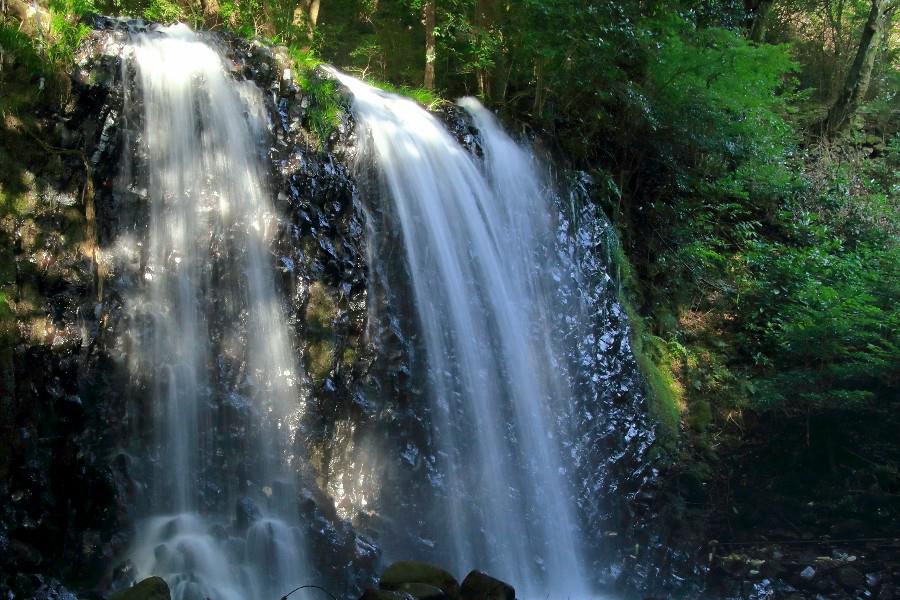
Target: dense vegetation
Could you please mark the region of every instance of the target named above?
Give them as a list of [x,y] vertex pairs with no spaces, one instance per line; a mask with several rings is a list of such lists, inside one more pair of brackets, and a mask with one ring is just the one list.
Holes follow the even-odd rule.
[[[619,229],[622,294],[631,303],[636,342],[673,455],[704,464],[750,431],[747,415],[798,420],[810,445],[811,423],[839,423],[848,414],[896,423],[900,388],[900,58],[898,0],[707,0],[703,2],[563,0],[99,0],[52,0],[48,31],[27,31],[13,15],[21,0],[10,0],[0,28],[4,124],[50,93],[65,94],[50,84],[54,70],[65,66],[84,31],[78,16],[93,10],[230,30],[290,47],[296,61],[309,69],[319,57],[367,77],[388,82],[430,104],[439,96],[478,95],[513,122],[523,123],[556,146],[553,152],[594,177],[596,198]],[[896,456],[867,457],[882,468],[881,486],[898,486]],[[0,196],[4,213],[16,212],[14,185],[0,176]],[[332,103],[313,126],[325,138],[337,108]],[[330,89],[315,89],[326,105]]]

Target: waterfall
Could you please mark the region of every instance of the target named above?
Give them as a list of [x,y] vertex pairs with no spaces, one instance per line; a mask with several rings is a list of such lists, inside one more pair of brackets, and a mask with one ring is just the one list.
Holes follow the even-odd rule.
[[432,420],[444,505],[436,513],[446,516],[445,539],[436,541],[457,574],[476,567],[513,582],[522,597],[585,597],[590,595],[581,560],[581,543],[562,442],[566,439],[572,401],[565,357],[558,349],[561,314],[554,291],[565,270],[554,250],[554,207],[532,157],[505,134],[491,114],[472,98],[460,101],[479,131],[483,161],[466,151],[436,118],[411,101],[380,91],[352,77],[332,72],[352,93],[352,110],[359,130],[358,167],[376,170],[381,188],[373,193],[385,199],[385,223],[371,224],[373,231],[399,229],[428,365]]
[[159,575],[167,580],[176,599],[233,600],[275,598],[308,581],[303,537],[297,523],[296,488],[289,463],[292,435],[301,405],[301,385],[266,243],[276,220],[269,202],[259,145],[267,139],[263,98],[254,84],[231,77],[228,63],[184,24],[133,35],[127,52],[126,77],[134,77],[134,91],[126,96],[126,110],[139,116],[131,138],[137,160],[123,166],[123,185],[148,199],[147,237],[141,254],[143,281],[131,305],[132,372],[147,388],[150,406],[133,412],[147,414],[144,429],[152,431],[155,465],[131,559],[139,577]]

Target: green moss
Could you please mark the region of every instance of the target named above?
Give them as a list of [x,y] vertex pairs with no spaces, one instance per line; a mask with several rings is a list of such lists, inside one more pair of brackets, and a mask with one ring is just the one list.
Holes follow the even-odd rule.
[[306,325],[306,333],[309,340],[305,354],[306,371],[314,383],[319,384],[326,378],[332,369],[337,355],[336,346],[334,339],[334,322],[338,309],[337,304],[321,282],[313,282],[309,288],[307,301],[304,314]]
[[643,321],[628,303],[624,302],[632,334],[632,349],[639,367],[645,379],[650,402],[649,407],[651,415],[659,424],[663,442],[670,446],[677,441],[680,430],[681,415],[684,410],[684,390],[675,377],[677,366],[677,359],[665,341],[647,332]]
[[681,418],[685,406],[684,389],[676,377],[679,363],[678,348],[649,332],[645,321],[635,307],[634,299],[637,295],[638,286],[635,274],[617,239],[611,235],[609,240],[611,267],[618,285],[618,299],[628,317],[632,348],[633,353],[646,383],[650,414],[659,425],[660,439],[664,446],[673,449],[679,437]]
[[305,310],[305,318],[307,325],[311,332],[319,334],[330,332],[333,326],[332,324],[337,312],[337,304],[327,291],[322,283],[315,282],[310,285],[308,292],[308,298]]
[[154,576],[143,580],[131,587],[116,593],[110,596],[110,600],[170,600],[171,597],[169,587],[162,578]]
[[16,194],[7,194],[3,192],[2,187],[0,187],[0,216],[7,216],[22,217],[33,214],[37,203],[31,195],[26,193]]
[[15,328],[15,314],[10,305],[10,299],[6,291],[0,291],[0,340],[9,340],[13,333]]
[[348,346],[343,349],[341,356],[341,363],[346,367],[350,368],[356,363],[357,357],[357,353],[356,349],[350,346]]
[[335,345],[333,341],[329,339],[319,339],[310,341],[307,346],[305,359],[307,372],[314,383],[321,384],[328,376],[331,371],[333,365],[335,352]]

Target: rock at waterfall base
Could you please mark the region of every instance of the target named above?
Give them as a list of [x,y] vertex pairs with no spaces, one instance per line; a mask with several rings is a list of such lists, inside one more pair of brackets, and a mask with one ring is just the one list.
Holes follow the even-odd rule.
[[449,596],[441,589],[432,585],[422,583],[415,582],[411,583],[404,583],[399,585],[396,591],[400,593],[405,594],[417,600],[449,600]]
[[414,598],[408,594],[403,592],[395,591],[379,590],[368,588],[363,593],[358,600],[414,600]]
[[397,591],[403,591],[419,598],[430,598],[434,596],[419,596],[415,594],[427,592],[424,588],[420,589],[416,588],[415,592],[408,588],[409,584],[421,584],[441,590],[444,596],[450,600],[460,600],[460,586],[454,577],[446,571],[430,564],[417,561],[399,561],[392,564],[385,570],[380,579],[379,586],[382,590]]
[[461,600],[515,600],[516,596],[514,588],[506,583],[477,570],[473,570],[467,575],[462,584],[461,589]]
[[170,590],[166,582],[160,577],[152,576],[141,581],[129,588],[118,592],[112,595],[108,600],[171,600]]

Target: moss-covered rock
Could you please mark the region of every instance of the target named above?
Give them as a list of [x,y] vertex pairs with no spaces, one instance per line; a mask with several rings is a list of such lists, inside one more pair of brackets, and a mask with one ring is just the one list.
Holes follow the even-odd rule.
[[418,600],[445,600],[450,597],[440,588],[424,583],[405,583],[400,585],[398,591],[406,594]]
[[118,592],[112,595],[109,600],[171,600],[171,596],[169,588],[166,582],[160,577],[153,576],[145,579],[139,582],[130,588]]
[[319,333],[330,332],[333,328],[333,322],[337,314],[337,305],[335,301],[321,282],[315,281],[309,287],[307,304],[305,308],[305,316],[308,326]]
[[460,592],[462,600],[515,600],[515,591],[513,587],[506,583],[477,570],[473,570],[467,575],[462,584]]
[[[450,573],[433,565],[417,561],[399,561],[390,565],[384,572],[380,580],[380,587],[385,590],[398,590],[413,594],[408,588],[409,584],[425,584],[441,590],[445,596],[451,600],[457,600],[461,597],[459,584]],[[424,588],[420,590],[416,588],[420,592],[424,593]]]
[[381,590],[369,588],[364,591],[358,600],[414,600],[412,596],[404,592],[396,591]]
[[322,383],[332,370],[335,353],[335,345],[333,341],[329,339],[323,339],[321,340],[314,340],[309,342],[306,349],[306,359],[305,363],[307,372],[311,378],[317,385]]

